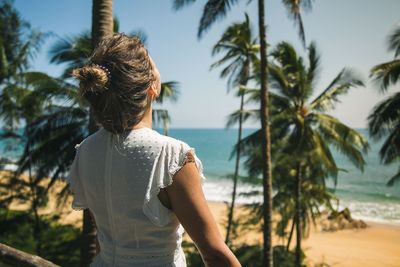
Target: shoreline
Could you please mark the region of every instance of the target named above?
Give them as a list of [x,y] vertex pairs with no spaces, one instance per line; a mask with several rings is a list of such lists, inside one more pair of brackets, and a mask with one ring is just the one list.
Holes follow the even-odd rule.
[[[349,267],[400,267],[400,225],[381,223],[370,221],[364,221],[368,224],[366,228],[354,229],[346,229],[334,231],[326,231],[318,230],[313,227],[310,228],[310,234],[308,238],[303,239],[302,247],[307,257],[306,262],[311,266],[324,263],[328,266]],[[225,204],[222,202],[209,201],[209,206],[213,214],[216,219],[226,215]],[[262,233],[253,232],[247,235],[246,240],[252,242],[262,244]],[[277,236],[273,235],[273,245],[282,244],[282,239],[278,239]],[[226,230],[219,224],[223,237]],[[295,237],[290,245],[293,250],[295,244]],[[240,216],[240,210],[235,214]]]
[[[362,229],[347,229],[330,232],[323,231],[311,228],[309,237],[303,240],[303,249],[307,255],[306,262],[311,266],[315,266],[315,264],[328,263],[324,266],[351,267],[377,267],[381,266],[390,267],[400,267],[400,225],[370,221],[365,221],[369,227]],[[64,187],[65,183],[57,180],[57,183],[50,191],[48,206],[39,210],[39,214],[44,215],[60,214],[59,223],[72,225],[76,227],[82,227],[83,211],[75,211],[71,209],[72,195],[68,198],[65,204],[58,208],[55,206],[55,195]],[[211,212],[217,223],[223,240],[225,239],[225,228],[227,213],[227,206],[224,202],[218,201],[207,201]],[[258,231],[246,231],[239,234],[234,243],[257,244],[262,244],[262,233]],[[14,203],[9,208],[15,210],[26,210],[28,206]],[[243,217],[244,211],[240,208],[241,204],[236,204],[235,216]],[[273,235],[273,245],[278,245],[283,244],[286,240],[279,239],[276,235]],[[191,240],[185,232],[183,240]],[[295,243],[294,237],[291,246],[292,248]],[[273,219],[277,219],[276,214],[274,214]]]

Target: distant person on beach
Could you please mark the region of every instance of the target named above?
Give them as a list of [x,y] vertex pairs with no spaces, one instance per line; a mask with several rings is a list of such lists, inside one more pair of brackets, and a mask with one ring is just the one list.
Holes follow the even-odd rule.
[[87,66],[73,70],[73,76],[80,81],[79,92],[82,97],[89,102],[95,119],[103,127],[76,146],[76,154],[67,181],[74,196],[72,206],[74,210],[88,209],[97,227],[97,236],[100,249],[90,266],[100,267],[111,266],[127,267],[136,266],[171,266],[181,267],[186,266],[186,260],[181,245],[183,231],[187,232],[199,250],[206,266],[241,266],[238,260],[224,242],[208,206],[202,190],[203,174],[203,167],[193,148],[183,141],[163,135],[152,129],[152,103],[159,95],[161,91],[160,73],[151,57],[139,38],[127,36],[123,34],[115,34],[100,42],[89,59]]

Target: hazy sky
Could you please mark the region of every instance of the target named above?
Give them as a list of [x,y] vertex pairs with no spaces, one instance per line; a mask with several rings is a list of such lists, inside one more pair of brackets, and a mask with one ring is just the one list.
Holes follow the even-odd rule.
[[[148,48],[160,71],[162,81],[179,81],[181,94],[178,103],[164,105],[169,111],[172,118],[171,127],[206,128],[224,128],[227,115],[239,107],[239,98],[234,97],[232,91],[227,95],[226,80],[219,79],[220,69],[209,71],[209,66],[221,56],[211,57],[211,49],[226,28],[233,22],[243,21],[245,11],[249,14],[255,34],[258,34],[257,21],[257,0],[253,0],[251,4],[247,5],[248,0],[240,0],[241,4],[233,6],[227,17],[215,23],[201,40],[197,40],[197,29],[205,0],[199,0],[195,4],[176,12],[172,10],[172,0],[114,0],[114,14],[119,18],[121,31],[126,33],[140,29],[146,32],[148,39]],[[400,21],[400,0],[315,0],[312,11],[303,15],[307,41],[315,41],[321,56],[321,71],[315,96],[324,89],[343,67],[350,67],[355,69],[367,83],[367,87],[354,89],[342,97],[342,101],[331,114],[352,127],[365,128],[366,119],[374,104],[395,91],[395,87],[385,95],[380,94],[368,77],[370,68],[375,65],[393,58],[393,54],[386,51],[386,40],[388,35]],[[46,32],[51,32],[60,37],[70,36],[91,28],[91,0],[15,0],[15,5],[23,18],[30,22],[32,26]],[[293,43],[301,54],[305,53],[299,42],[297,32],[280,0],[270,1],[266,0],[267,33],[271,46],[283,40]],[[32,69],[46,72],[52,75],[59,75],[63,67],[49,64],[48,48],[57,38],[52,36],[46,42],[41,52],[34,62]],[[259,127],[259,122],[249,122],[246,127]]]

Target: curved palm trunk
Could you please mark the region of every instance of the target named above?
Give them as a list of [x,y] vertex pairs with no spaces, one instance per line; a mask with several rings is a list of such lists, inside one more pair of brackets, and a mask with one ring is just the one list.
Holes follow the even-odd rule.
[[[101,39],[113,33],[113,25],[112,4],[112,0],[93,0],[92,13],[92,48],[96,47],[96,46]],[[89,266],[95,256],[97,252],[96,248],[98,243],[97,238],[97,229],[88,209],[83,210],[83,231],[82,229],[83,240],[81,248],[80,266]],[[90,110],[89,127],[89,134],[92,134],[99,129],[98,128],[95,122],[93,115],[92,110]]]
[[297,171],[296,184],[296,214],[295,218],[296,222],[296,240],[295,261],[295,266],[297,267],[301,267],[301,246],[302,230],[301,223],[302,219],[301,198],[301,194],[302,174],[301,163],[299,163]]
[[42,254],[42,248],[41,229],[41,225],[40,216],[38,212],[38,197],[37,193],[36,186],[34,183],[33,178],[31,172],[31,167],[30,165],[28,170],[29,174],[29,177],[31,190],[32,198],[32,204],[31,208],[35,219],[33,232],[33,236],[35,241],[35,245],[36,255],[41,256]]
[[243,116],[242,111],[243,113],[244,99],[244,92],[241,96],[240,111],[239,120],[238,139],[238,143],[237,141],[238,146],[236,156],[235,168],[234,177],[234,183],[233,187],[232,198],[229,212],[228,217],[228,222],[226,236],[225,243],[229,245],[230,239],[230,235],[233,218],[234,208],[236,196],[237,186],[238,175],[240,162],[241,142],[242,136],[242,128]]
[[296,214],[295,214],[292,220],[292,223],[290,233],[289,235],[287,244],[286,249],[288,251],[290,250],[290,246],[293,235],[294,230],[295,226],[296,219],[295,221]]
[[34,183],[34,179],[32,175],[32,162],[30,152],[30,134],[28,130],[27,137],[27,152],[29,156],[29,166],[28,170],[29,184],[32,196],[32,202],[31,209],[33,213],[35,220],[33,232],[33,236],[35,241],[35,245],[36,255],[40,256],[42,255],[41,232],[40,217],[38,213],[38,198],[36,185]]
[[263,251],[263,266],[269,267],[273,267],[272,240],[271,236],[272,232],[272,168],[271,157],[270,140],[269,117],[269,103],[268,90],[267,47],[265,28],[264,0],[258,0],[259,24],[260,47],[261,59],[261,106],[260,110],[261,114],[262,140],[262,149],[263,171],[263,218],[264,222],[263,227],[263,240],[264,244]]

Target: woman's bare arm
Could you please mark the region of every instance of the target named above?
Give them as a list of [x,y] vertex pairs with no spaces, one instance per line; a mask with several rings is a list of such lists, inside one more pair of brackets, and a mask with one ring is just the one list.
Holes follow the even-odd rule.
[[172,184],[166,188],[170,204],[172,209],[183,226],[198,248],[205,264],[210,267],[218,266],[219,267],[236,267],[241,265],[234,255],[224,242],[220,233],[217,225],[211,213],[204,195],[201,184],[201,178],[194,162],[187,162],[174,176],[174,180]]

